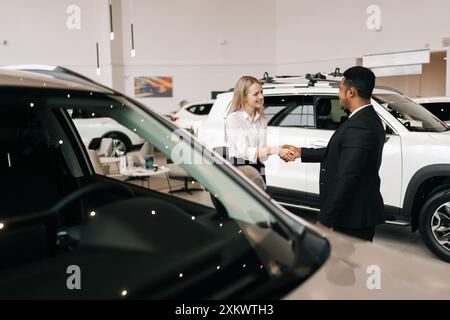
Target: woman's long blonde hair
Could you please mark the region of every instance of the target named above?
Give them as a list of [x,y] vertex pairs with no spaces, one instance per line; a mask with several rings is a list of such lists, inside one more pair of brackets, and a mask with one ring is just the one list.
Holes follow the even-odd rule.
[[[231,108],[231,112],[241,111],[244,107],[244,99],[245,97],[248,93],[251,86],[256,83],[261,84],[260,81],[255,78],[251,76],[244,76],[240,77],[236,84],[234,88],[234,92],[233,97]],[[263,116],[265,116],[264,112],[261,108],[261,110],[256,110]]]

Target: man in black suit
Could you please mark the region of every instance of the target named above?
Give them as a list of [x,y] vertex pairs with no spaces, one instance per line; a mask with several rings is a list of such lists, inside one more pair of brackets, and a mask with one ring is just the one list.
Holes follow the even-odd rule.
[[320,177],[320,211],[317,224],[320,227],[327,227],[346,234],[366,240],[372,241],[375,233],[375,226],[384,222],[383,215],[384,205],[380,190],[380,183],[379,170],[382,159],[382,151],[385,140],[385,131],[380,119],[371,104],[371,97],[375,82],[375,76],[371,70],[359,66],[355,66],[345,71],[339,87],[339,97],[342,108],[350,112],[349,118],[335,131],[326,148],[313,149],[309,148],[291,148],[291,157],[301,157],[302,162],[321,162]]

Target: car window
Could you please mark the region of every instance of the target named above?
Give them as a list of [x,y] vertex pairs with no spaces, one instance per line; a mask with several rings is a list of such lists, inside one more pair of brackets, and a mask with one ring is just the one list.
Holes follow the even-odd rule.
[[102,117],[102,115],[95,112],[90,111],[81,109],[72,109],[68,111],[72,119],[85,119],[98,118]]
[[335,96],[334,97],[318,96],[315,99],[315,108],[316,128],[323,130],[335,130],[344,122],[348,119],[348,115],[342,108],[339,101],[339,98]]
[[450,102],[437,102],[435,103],[422,103],[421,105],[423,106],[442,121],[450,121]]
[[[81,113],[89,113],[94,111],[103,115],[102,122],[92,123],[86,128],[77,121],[73,121],[74,126],[83,141],[87,141],[84,145],[89,156],[92,166],[97,174],[142,188],[170,194],[176,197],[187,198],[197,203],[213,208],[215,207],[215,196],[212,200],[207,190],[212,190],[211,192],[228,205],[236,195],[228,192],[224,194],[222,188],[218,188],[224,181],[219,183],[220,177],[206,179],[214,169],[213,163],[203,162],[203,156],[194,159],[191,143],[179,144],[178,131],[170,132],[146,114],[138,110],[134,106],[127,107],[115,102],[104,102],[105,106],[101,106],[101,102],[94,103],[74,108],[73,100],[71,106],[63,110],[68,113],[73,113],[75,109],[81,109]],[[125,127],[130,135],[130,146],[124,154],[111,154],[111,148],[115,148],[115,143],[110,144],[112,139],[107,137],[101,139],[96,144],[91,142],[97,136],[92,133],[104,132],[111,124]],[[242,215],[235,208],[229,210],[232,215],[238,215],[245,221],[254,223],[268,220],[273,222],[273,217],[250,213]],[[201,197],[190,197],[189,192],[204,191]],[[148,174],[145,170],[156,170],[157,165],[158,174]],[[164,133],[156,133],[155,123]],[[109,124],[105,124],[104,119],[108,119]],[[132,139],[131,134],[137,136]],[[250,212],[257,212],[255,208]],[[208,195],[205,199],[204,193]],[[87,139],[88,135],[92,140]]]
[[213,104],[199,104],[201,105],[197,105],[189,107],[187,110],[192,113],[198,115],[208,115],[211,109],[212,105]]
[[193,114],[196,114],[197,106],[195,105],[193,106],[192,106],[186,109],[187,111]]
[[208,115],[212,107],[212,104],[204,104],[202,105],[198,105],[197,112],[198,115]]
[[[280,283],[290,288],[304,281],[320,267],[329,252],[327,241],[309,230],[300,223],[295,223],[295,238],[284,213],[271,204],[269,198],[241,177],[235,169],[200,145],[190,136],[167,121],[122,96],[96,94],[95,98],[84,92],[72,92],[69,99],[66,92],[46,91],[46,99],[41,99],[43,94],[20,89],[20,95],[8,88],[0,101],[0,140],[2,156],[1,170],[3,182],[8,187],[1,204],[2,238],[2,257],[0,261],[0,297],[67,297],[74,293],[66,288],[66,281],[55,280],[55,274],[66,276],[67,261],[76,261],[84,274],[96,279],[95,286],[86,284],[78,297],[91,298],[98,297],[121,298],[122,285],[132,285],[131,297],[242,297],[262,285],[277,288],[277,278],[286,275]],[[87,135],[71,115],[77,114],[101,114],[101,118],[88,119],[93,130],[119,124],[144,141],[130,139],[132,146],[125,154],[115,157],[110,154],[110,138],[102,138],[98,145],[84,144],[80,138]],[[9,224],[10,215],[36,213],[40,216],[32,215],[31,225]],[[95,187],[102,192],[88,193],[87,187]],[[57,214],[47,210],[55,205],[59,208]]]
[[372,98],[385,108],[392,115],[410,131],[435,132],[441,132],[449,130],[449,127],[426,109],[403,95],[394,93],[390,94],[374,94]]
[[313,101],[312,97],[294,96],[269,96],[265,98],[265,111],[268,118],[268,126],[291,127],[314,127],[314,122]]

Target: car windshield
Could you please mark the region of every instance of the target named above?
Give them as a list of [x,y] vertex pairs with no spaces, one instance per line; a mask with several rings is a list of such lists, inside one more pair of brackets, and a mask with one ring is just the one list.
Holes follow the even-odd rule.
[[[72,193],[97,182],[107,187],[102,192],[83,196],[78,206],[73,203],[58,211],[58,231],[71,241],[46,242],[36,235],[35,242],[44,246],[57,244],[57,248],[41,251],[59,253],[44,257],[31,244],[22,254],[31,256],[25,267],[14,246],[8,247],[12,258],[0,262],[0,269],[15,272],[15,267],[20,267],[25,279],[31,271],[46,290],[31,290],[29,284],[37,285],[34,281],[17,283],[6,271],[0,277],[0,296],[17,297],[42,297],[38,292],[46,292],[47,297],[60,298],[71,294],[64,285],[47,286],[51,283],[66,284],[65,280],[53,282],[54,272],[36,273],[33,258],[42,270],[56,270],[65,259],[76,261],[83,273],[98,279],[94,287],[85,286],[81,293],[83,297],[116,297],[118,287],[127,285],[136,297],[166,298],[175,297],[217,298],[234,297],[278,297],[289,286],[300,284],[322,265],[330,253],[327,240],[284,214],[257,186],[212,152],[203,147],[189,135],[155,113],[123,96],[84,92],[50,92],[45,94],[22,90],[18,96],[12,96],[10,91],[4,91],[0,107],[3,122],[10,125],[1,128],[23,133],[6,137],[27,137],[19,141],[8,141],[25,158],[30,152],[21,152],[21,142],[28,151],[31,143],[38,143],[39,157],[34,155],[13,164],[16,173],[10,177],[20,182],[19,174],[26,174],[28,179],[38,182],[38,175],[48,182],[49,187],[20,186],[16,193],[22,195],[21,201],[15,201],[9,206],[21,214],[41,211],[69,200]],[[40,207],[28,209],[27,195],[37,198],[52,198]],[[131,197],[110,190],[131,190],[137,197]],[[3,224],[8,225],[7,216],[0,215]],[[42,140],[35,139],[36,132],[42,132]],[[120,147],[120,152],[112,153],[114,147]],[[54,230],[54,221],[47,230]],[[255,290],[263,285],[266,290]]]
[[430,112],[418,104],[403,95],[397,94],[374,94],[372,98],[381,105],[388,111],[401,123],[410,131],[425,132],[441,132],[449,130],[449,127]]

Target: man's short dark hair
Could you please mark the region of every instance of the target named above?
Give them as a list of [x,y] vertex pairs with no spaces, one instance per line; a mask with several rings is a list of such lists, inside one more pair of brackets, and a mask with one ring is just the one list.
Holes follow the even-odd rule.
[[375,85],[375,76],[373,72],[369,69],[361,66],[355,66],[346,70],[343,74],[345,78],[344,83],[347,87],[354,87],[360,97],[366,99],[370,99]]

